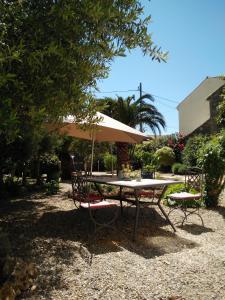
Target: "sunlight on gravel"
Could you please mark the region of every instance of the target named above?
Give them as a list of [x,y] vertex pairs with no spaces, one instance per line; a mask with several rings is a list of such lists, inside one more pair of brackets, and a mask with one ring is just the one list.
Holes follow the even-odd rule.
[[[38,275],[35,283],[37,287],[34,292],[30,290],[23,294],[19,299],[52,299],[56,300],[67,299],[155,299],[162,300],[167,299],[208,300],[212,299],[225,300],[225,213],[224,196],[221,202],[221,206],[214,210],[201,209],[201,214],[204,220],[205,226],[204,228],[197,216],[193,216],[190,223],[185,224],[182,228],[177,225],[177,234],[173,233],[158,210],[154,208],[146,208],[142,213],[142,218],[139,225],[137,242],[132,242],[134,208],[125,208],[125,218],[119,219],[117,230],[103,230],[98,233],[92,243],[88,243],[87,216],[74,208],[73,201],[67,196],[71,185],[63,184],[60,193],[55,196],[43,197],[37,195],[27,199],[20,199],[14,200],[7,204],[0,215],[0,226],[8,232],[14,255],[34,263],[38,271]],[[175,211],[171,216],[171,221],[176,222],[180,219],[179,212]]]

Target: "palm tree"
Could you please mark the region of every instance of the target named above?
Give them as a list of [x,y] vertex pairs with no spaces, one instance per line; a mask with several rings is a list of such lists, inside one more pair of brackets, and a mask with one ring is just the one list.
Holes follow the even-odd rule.
[[[125,124],[134,128],[139,125],[142,124],[151,129],[155,136],[157,132],[161,133],[161,127],[165,130],[166,124],[163,116],[154,105],[145,101],[147,99],[154,103],[154,97],[150,94],[146,94],[136,100],[132,97],[128,97],[124,99],[123,97],[118,97],[116,100],[109,98],[104,99],[106,106],[104,110],[104,113],[120,121]],[[128,145],[127,143],[117,143],[117,154],[118,168],[121,169],[121,164],[129,162]]]

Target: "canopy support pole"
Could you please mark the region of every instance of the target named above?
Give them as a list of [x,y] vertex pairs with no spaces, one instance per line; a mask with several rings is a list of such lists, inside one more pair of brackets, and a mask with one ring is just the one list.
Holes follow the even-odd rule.
[[90,175],[92,178],[93,164],[94,150],[95,138],[95,134],[93,129],[92,134],[92,143],[91,158],[91,162],[90,171]]
[[112,143],[110,143],[111,159],[111,168],[112,178],[113,176],[114,167],[113,162],[113,150]]

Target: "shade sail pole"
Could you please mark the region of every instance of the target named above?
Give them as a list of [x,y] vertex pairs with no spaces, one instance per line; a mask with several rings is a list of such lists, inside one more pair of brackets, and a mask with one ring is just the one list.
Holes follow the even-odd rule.
[[93,163],[94,151],[95,135],[94,129],[93,131],[92,129],[92,134],[91,135],[92,139],[92,143],[91,158],[91,165],[90,172],[90,176],[92,176],[93,167]]
[[112,147],[113,149],[112,144],[111,142],[110,144],[111,158],[111,166],[112,178],[113,176],[113,172],[114,168],[113,161],[113,151]]

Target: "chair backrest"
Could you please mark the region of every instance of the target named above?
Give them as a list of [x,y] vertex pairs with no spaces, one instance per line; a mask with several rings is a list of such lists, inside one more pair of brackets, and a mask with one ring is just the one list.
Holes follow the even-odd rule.
[[88,196],[90,188],[90,185],[87,180],[87,174],[82,174],[82,172],[73,172],[71,177],[72,183],[72,193],[74,202],[87,202],[88,200]]
[[203,174],[202,169],[201,169],[197,167],[191,167],[193,168],[189,168],[186,170],[185,179],[185,186],[187,190],[193,189],[197,191],[202,194],[203,188]]

